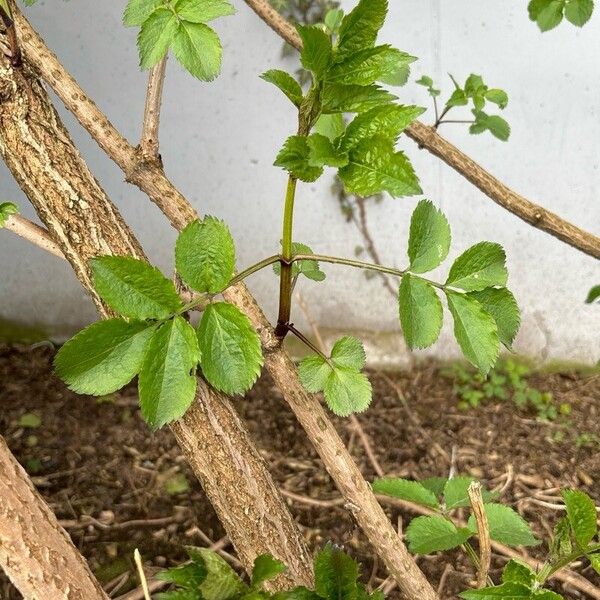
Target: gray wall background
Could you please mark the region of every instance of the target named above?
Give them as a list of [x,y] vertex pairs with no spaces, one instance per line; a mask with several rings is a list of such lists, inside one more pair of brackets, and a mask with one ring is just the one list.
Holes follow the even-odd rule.
[[[600,235],[600,98],[600,14],[580,31],[567,24],[543,36],[527,18],[526,2],[447,0],[390,0],[390,17],[381,38],[420,58],[414,65],[412,81],[424,73],[432,75],[447,94],[452,90],[447,71],[463,81],[470,72],[481,73],[488,84],[506,89],[511,97],[505,116],[512,125],[512,138],[505,145],[488,135],[470,136],[461,125],[444,125],[440,132],[515,190],[588,230]],[[292,106],[273,88],[258,78],[259,74],[272,67],[295,68],[296,58],[281,59],[282,42],[239,0],[234,0],[238,15],[216,22],[224,44],[223,74],[209,85],[192,80],[173,60],[169,64],[163,113],[161,149],[167,173],[200,211],[227,219],[237,243],[240,268],[277,251],[286,174],[271,165],[278,148],[295,127]],[[600,307],[582,304],[588,289],[600,280],[599,263],[525,224],[497,206],[441,162],[406,140],[402,141],[421,179],[425,195],[445,210],[453,229],[452,259],[470,245],[483,239],[501,242],[508,252],[510,283],[523,311],[523,326],[515,346],[520,352],[542,358],[560,357],[594,362],[600,355]],[[129,140],[138,140],[147,75],[138,71],[134,31],[120,25],[124,1],[42,0],[27,15],[66,66]],[[0,234],[0,317],[47,324],[57,334],[66,334],[94,319],[94,310],[67,265],[6,232]],[[403,355],[397,334],[397,308],[376,278],[367,282],[363,274],[342,267],[326,266],[327,284],[303,283],[301,290],[318,322],[327,327],[392,333],[375,339],[393,362]],[[122,174],[71,117],[61,111],[86,159],[145,247],[152,260],[170,274],[175,235],[157,209],[137,189],[124,183]],[[352,256],[360,238],[353,226],[346,223],[330,190],[331,174],[318,183],[300,185],[295,239],[312,245],[315,251]],[[386,264],[403,266],[410,213],[418,199],[388,199],[370,208],[369,219],[380,252]],[[277,281],[269,271],[253,277],[249,283],[270,316],[275,318]],[[17,202],[26,216],[36,218],[4,166],[0,164],[0,198]],[[425,90],[411,83],[398,91],[402,101],[430,107]],[[447,321],[442,338],[431,352],[441,356],[458,355]],[[422,117],[427,123],[433,119],[431,109]],[[370,345],[372,359],[378,350]]]

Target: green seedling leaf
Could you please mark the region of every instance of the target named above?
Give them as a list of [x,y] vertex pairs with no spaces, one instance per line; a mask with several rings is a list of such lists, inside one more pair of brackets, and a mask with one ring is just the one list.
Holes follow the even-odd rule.
[[401,152],[395,152],[393,142],[381,136],[375,136],[363,140],[354,148],[350,152],[348,165],[339,170],[338,174],[345,187],[346,193],[351,193],[364,197],[375,195],[385,191],[393,197],[411,196],[422,193],[418,179],[408,158]]
[[504,90],[493,88],[495,89],[488,89],[485,93],[485,99],[497,105],[501,109],[507,108],[508,100],[508,96]]
[[356,116],[348,126],[340,144],[341,149],[346,150],[352,149],[362,141],[377,135],[388,139],[395,144],[402,131],[424,112],[423,108],[415,106],[391,105],[383,105]]
[[123,19],[124,26],[141,26],[157,8],[163,5],[163,0],[129,0],[124,12]]
[[449,108],[461,106],[464,106],[468,104],[468,97],[463,89],[457,88],[459,89],[455,89],[446,103],[446,107]]
[[317,555],[314,561],[315,575],[315,590],[319,597],[328,600],[336,600],[342,598],[346,600],[357,600],[357,590],[358,568],[357,563],[338,548],[331,544],[327,544]]
[[421,78],[416,81],[417,84],[426,87],[430,96],[435,98],[441,94],[439,89],[434,88],[434,83],[432,78],[424,74]]
[[467,295],[446,290],[446,294],[450,311],[454,319],[454,335],[466,358],[485,375],[494,365],[498,357],[500,343],[497,326],[493,317],[483,309],[481,304]]
[[373,47],[376,41],[379,31],[383,25],[387,12],[387,0],[360,0],[357,6],[348,14],[343,19],[339,31],[337,51],[340,59],[364,49]]
[[375,107],[391,103],[398,98],[389,92],[375,85],[362,86],[354,85],[347,85],[331,83],[326,83],[323,88],[322,101],[322,114],[347,113],[359,113],[367,111]]
[[532,598],[532,592],[529,587],[520,583],[508,582],[498,586],[464,591],[458,595],[465,600],[523,600]]
[[143,21],[138,38],[138,46],[140,57],[140,65],[142,69],[147,69],[152,67],[160,61],[165,55],[169,47],[175,39],[180,27],[180,22],[174,12],[168,8],[162,6],[157,8]]
[[[293,263],[292,268],[292,277],[295,278],[302,274],[309,279],[319,282],[324,280],[326,278],[326,274],[321,270],[318,262],[313,260],[300,260]],[[304,244],[296,242],[292,242],[292,251],[293,255],[313,254],[312,248]],[[279,276],[281,272],[281,265],[277,262],[273,267],[275,274]]]
[[133,321],[127,322],[120,319],[111,319],[92,324],[73,337],[60,348],[54,360],[54,366],[57,374],[68,386],[72,390],[78,393],[100,396],[112,393],[122,388],[134,378],[140,371],[149,342],[157,327],[144,322]]
[[314,133],[307,138],[307,142],[309,147],[309,155],[308,162],[311,167],[322,167],[326,166],[335,167],[344,167],[349,163],[348,154],[337,149],[332,143],[329,138],[318,133]]
[[180,310],[183,306],[173,283],[165,277],[161,272],[144,261],[128,257],[104,256],[92,259],[91,264],[94,287],[103,300],[117,313],[126,317],[139,320],[154,319],[165,319]]
[[520,311],[516,301],[512,293],[506,288],[487,288],[483,290],[469,293],[469,296],[473,298],[482,305],[483,309],[493,317],[497,326],[499,339],[506,347],[511,348],[514,340],[520,328]]
[[479,134],[488,131],[498,139],[502,141],[507,141],[510,136],[510,127],[506,120],[499,116],[495,115],[489,116],[480,109],[476,109],[472,111],[476,121],[470,126],[469,132],[473,134]]
[[576,26],[581,27],[587,23],[591,17],[594,9],[594,0],[567,0],[565,7],[565,16],[569,22]]
[[[489,503],[484,506],[488,520],[490,536],[492,540],[505,544],[512,547],[519,546],[534,546],[539,544],[540,542],[533,534],[529,525],[518,513],[508,506],[497,504]],[[474,517],[472,514],[468,522],[468,527],[473,533],[477,533],[477,525]]]
[[200,548],[190,547],[186,549],[195,564],[203,563],[206,570],[206,575],[199,587],[201,594],[200,598],[203,600],[228,600],[239,597],[243,594],[249,592],[248,588],[236,573],[223,558],[216,553],[206,548]]
[[498,243],[481,242],[471,247],[455,260],[450,270],[446,283],[447,285],[467,291],[475,291],[494,286],[505,286],[508,278],[508,272],[505,265],[506,257],[504,250]]
[[434,493],[419,482],[398,478],[382,478],[374,481],[372,485],[373,491],[376,493],[397,498],[435,509],[439,509],[439,503]]
[[194,330],[183,318],[178,316],[159,327],[150,340],[139,376],[139,392],[142,414],[147,422],[154,430],[183,416],[194,399],[196,386],[195,368],[201,356]]
[[531,588],[536,580],[536,573],[526,564],[517,559],[511,559],[506,565],[502,574],[502,583],[516,583],[524,585]]
[[562,495],[565,505],[570,526],[578,545],[584,550],[587,546],[598,533],[597,522],[597,514],[595,505],[593,501],[588,495],[581,491],[575,490],[563,490]]
[[254,562],[251,580],[252,587],[259,588],[265,582],[275,578],[286,570],[286,566],[280,561],[267,554],[264,554],[257,556]]
[[206,23],[218,18],[235,14],[235,8],[226,0],[177,0],[174,4],[174,8],[179,18],[192,23]]
[[187,21],[182,21],[172,40],[174,54],[179,62],[188,72],[201,81],[211,81],[219,75],[222,61],[222,47],[219,37],[213,29],[203,23],[191,23]]
[[439,551],[448,550],[460,546],[471,537],[471,532],[466,528],[458,529],[454,524],[443,517],[437,516],[424,516],[418,517],[412,520],[406,530],[406,538],[409,544],[409,549],[412,553],[419,554],[428,554]]
[[4,202],[0,204],[0,228],[4,227],[10,215],[17,214],[19,213],[18,207],[14,203],[10,202]]
[[40,416],[34,413],[26,413],[20,416],[18,423],[17,422],[18,426],[24,428],[38,428],[42,425],[42,420]]
[[532,0],[528,6],[529,15],[531,20],[535,21],[542,32],[548,31],[558,26],[561,22],[563,18],[564,0]]
[[235,248],[233,239],[227,225],[223,222],[213,217],[207,216],[201,221],[195,221],[189,224],[179,235],[176,243],[175,252],[176,267],[177,271],[185,283],[198,292],[214,294],[220,292],[226,288],[234,273],[235,265]]
[[230,395],[241,394],[249,390],[255,383],[260,373],[263,362],[260,339],[248,318],[236,306],[222,302],[209,305],[204,312],[197,331],[200,351],[202,355],[200,362],[204,377],[213,387]]
[[327,71],[332,61],[332,46],[330,38],[319,26],[313,26],[297,25],[296,28],[302,40],[303,45],[300,57],[303,67],[312,72],[315,76],[320,77]]
[[323,167],[310,166],[310,156],[311,152],[306,136],[293,135],[289,137],[280,151],[274,163],[275,166],[281,167],[288,171],[292,176],[305,182],[313,182],[317,180],[323,172]]
[[429,347],[436,341],[439,336],[443,322],[443,310],[441,302],[433,286],[429,283],[418,277],[406,273],[402,279],[399,289],[399,313],[403,334],[408,346],[412,349]]
[[596,285],[598,286],[595,286],[590,290],[586,299],[586,303],[592,303],[600,299],[600,285]]
[[445,216],[429,200],[421,200],[414,211],[411,220],[408,253],[410,261],[409,269],[415,273],[424,273],[432,270],[439,266],[446,258],[449,251],[451,240],[450,226]]
[[314,127],[315,132],[325,136],[332,142],[333,142],[343,134],[344,134],[346,128],[342,114],[324,114],[319,117]]
[[303,93],[299,83],[289,74],[285,71],[273,69],[266,72],[261,75],[262,79],[278,87],[295,106],[300,107],[303,99]]
[[[470,485],[475,479],[471,477],[457,476],[446,481],[443,492],[445,506],[449,510],[470,506],[470,501],[468,491]],[[495,494],[484,489],[482,495],[484,502],[488,502],[495,498]]]

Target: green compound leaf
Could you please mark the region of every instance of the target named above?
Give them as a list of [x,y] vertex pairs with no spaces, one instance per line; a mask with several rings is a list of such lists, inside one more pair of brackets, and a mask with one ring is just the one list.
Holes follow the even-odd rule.
[[435,493],[428,489],[419,482],[398,478],[382,478],[374,481],[372,485],[373,491],[378,494],[382,494],[388,496],[415,503],[427,507],[435,509],[439,509],[439,503]]
[[332,142],[333,142],[343,134],[346,129],[343,116],[340,114],[327,114],[325,115],[321,115],[317,121],[314,127],[315,132],[325,136]]
[[59,377],[75,392],[99,396],[109,394],[122,388],[134,378],[140,370],[148,343],[155,330],[155,326],[142,322],[129,322],[119,319],[112,319],[92,324],[80,332],[61,347],[54,360],[55,369]]
[[[488,521],[491,540],[513,547],[518,546],[534,546],[539,544],[540,540],[536,539],[527,522],[515,511],[510,507],[499,504],[489,503],[484,506]],[[477,533],[477,524],[474,516],[471,515],[468,522],[468,527],[473,533]]]
[[251,579],[251,587],[258,588],[265,582],[275,578],[286,570],[284,563],[274,558],[268,554],[263,554],[256,557],[253,567]]
[[364,349],[359,341],[351,337],[343,337],[335,343],[329,361],[320,356],[310,356],[300,362],[299,369],[300,378],[307,391],[314,393],[323,391],[327,404],[332,411],[339,416],[346,416],[366,410],[371,402],[372,390],[369,380],[360,370],[364,367],[365,361]]
[[471,134],[479,134],[488,131],[498,139],[502,141],[507,141],[510,136],[510,127],[506,120],[499,116],[495,115],[489,115],[479,109],[476,109],[472,111],[475,117],[475,122],[471,125],[469,130]]
[[188,225],[179,235],[176,243],[175,252],[176,268],[183,281],[189,286],[198,292],[215,294],[225,289],[234,274],[235,264],[235,248],[233,239],[227,225],[222,221],[207,215],[201,222],[197,220]]
[[149,342],[138,380],[138,384],[142,416],[153,429],[157,429],[168,423],[182,417],[194,400],[196,389],[195,369],[200,357],[196,336],[193,328],[183,318],[178,316],[159,327]]
[[222,302],[209,305],[204,312],[197,332],[199,345],[202,356],[200,362],[204,377],[213,387],[230,395],[241,394],[249,390],[255,383],[260,373],[263,362],[260,339],[248,318],[236,306]]
[[179,18],[192,23],[206,23],[218,18],[235,14],[235,8],[226,0],[177,0],[173,6]]
[[392,141],[380,136],[375,136],[362,141],[350,152],[348,165],[339,170],[338,174],[345,187],[346,192],[366,197],[386,191],[393,197],[411,196],[422,193],[418,179],[411,164],[406,156],[401,152],[396,152]]
[[300,57],[303,67],[320,77],[327,71],[332,61],[332,46],[330,38],[319,26],[313,26],[297,25],[296,28],[302,40],[303,45]]
[[348,154],[337,149],[327,137],[318,133],[313,133],[306,139],[309,147],[309,157],[308,161],[310,166],[315,167],[322,167],[326,166],[335,167],[344,167],[349,163]]
[[359,113],[367,111],[377,106],[385,105],[390,103],[397,99],[393,94],[375,85],[364,86],[336,84],[332,83],[325,83],[323,88],[322,101],[322,114],[345,113]]
[[261,75],[262,79],[278,87],[295,106],[300,107],[303,97],[303,93],[299,83],[289,74],[287,72],[280,70],[274,69],[266,72]]
[[339,30],[337,50],[337,54],[340,59],[364,49],[374,47],[379,31],[384,23],[388,8],[387,4],[387,0],[360,0],[357,6],[348,14],[343,19]]
[[598,532],[596,507],[592,499],[588,495],[583,492],[575,490],[563,490],[562,495],[565,505],[570,526],[578,545],[583,549],[591,542]]
[[124,26],[141,26],[157,8],[163,5],[163,0],[129,0],[124,12],[123,19]]
[[165,7],[159,7],[150,14],[143,22],[138,37],[138,46],[140,57],[140,65],[142,69],[147,69],[152,67],[164,57],[169,47],[175,39],[180,27],[180,22],[172,10]]
[[[310,279],[318,282],[322,281],[326,278],[326,274],[321,270],[318,262],[313,260],[300,260],[293,263],[292,268],[292,277],[295,278],[301,274]],[[296,242],[292,242],[292,255],[313,254],[312,248],[304,244]],[[273,267],[275,274],[279,276],[281,272],[281,265],[277,262]]]
[[443,308],[440,300],[433,286],[429,283],[418,277],[406,273],[402,279],[399,289],[399,316],[404,337],[410,349],[423,348],[429,347],[438,339],[443,322]]
[[447,290],[446,294],[450,311],[454,319],[454,334],[458,343],[467,359],[485,375],[494,365],[498,357],[500,344],[497,325],[493,317],[483,309],[481,304],[467,295],[453,292]]
[[536,577],[536,573],[525,563],[517,559],[511,559],[506,565],[502,574],[502,583],[518,583],[530,587],[534,584]]
[[586,303],[592,303],[600,299],[600,285],[597,285],[590,289],[590,290],[586,299]]
[[508,272],[505,265],[506,257],[504,250],[500,244],[488,242],[481,242],[471,247],[455,260],[450,270],[446,283],[447,285],[467,291],[476,291],[495,286],[505,286],[508,278]]
[[423,273],[433,270],[444,261],[448,254],[451,241],[451,233],[449,224],[445,216],[429,200],[421,200],[414,211],[411,220],[408,250],[408,254],[410,261],[410,270],[415,273]]
[[221,69],[222,55],[222,48],[220,40],[215,31],[203,23],[194,23],[182,21],[172,41],[174,53],[177,59],[188,72],[201,81],[211,81],[217,77]]
[[115,311],[123,316],[139,320],[154,319],[165,319],[180,310],[183,306],[173,283],[163,276],[161,272],[144,261],[128,257],[105,256],[92,259],[91,264],[94,287],[103,300]]
[[357,599],[357,590],[358,568],[357,563],[340,549],[331,544],[327,544],[317,555],[314,560],[315,578],[315,590],[320,598],[331,600],[338,599]]
[[313,182],[317,180],[323,172],[323,168],[311,166],[309,161],[310,157],[310,148],[308,144],[307,137],[303,136],[295,135],[289,137],[280,151],[273,165],[286,169],[292,176],[305,182]]
[[468,590],[458,595],[465,600],[528,600],[533,598],[531,589],[527,586],[520,583],[508,582],[501,585],[487,588]]
[[498,330],[498,335],[501,343],[510,349],[520,327],[520,311],[516,301],[512,293],[506,288],[488,288],[483,290],[467,294],[480,303],[485,311],[493,317],[496,323]]
[[[469,486],[476,480],[471,477],[461,476],[457,476],[445,481],[443,492],[444,502],[447,509],[450,510],[457,508],[470,506],[470,501],[468,493]],[[495,494],[484,489],[482,495],[484,502],[488,502],[495,498]]]
[[594,10],[594,0],[567,0],[565,8],[565,16],[569,22],[576,26],[581,27],[587,23],[591,17]]
[[10,215],[17,214],[19,213],[18,207],[14,203],[10,202],[4,202],[0,204],[0,228],[4,227]]
[[436,516],[424,516],[418,517],[412,520],[406,530],[406,538],[409,544],[409,549],[412,553],[419,554],[428,554],[439,551],[448,550],[459,546],[468,540],[471,535],[471,531],[466,528],[462,528],[458,529],[454,524],[443,517],[435,515]]
[[350,150],[363,140],[377,135],[389,139],[395,144],[402,131],[426,110],[416,106],[390,105],[383,105],[356,116],[348,126],[340,144],[341,150]]

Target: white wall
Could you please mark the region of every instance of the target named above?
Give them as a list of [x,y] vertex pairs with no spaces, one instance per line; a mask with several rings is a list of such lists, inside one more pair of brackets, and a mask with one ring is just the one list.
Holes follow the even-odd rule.
[[[412,72],[431,74],[447,93],[452,90],[447,71],[463,80],[470,72],[481,73],[489,84],[507,89],[511,101],[505,115],[514,130],[506,145],[487,135],[469,137],[462,125],[444,125],[441,133],[517,191],[593,233],[600,235],[600,141],[600,14],[580,31],[567,24],[543,36],[527,18],[525,2],[446,0],[391,0],[390,17],[381,38],[421,58]],[[281,41],[239,0],[234,0],[239,13],[216,23],[224,42],[224,72],[214,84],[198,83],[171,61],[169,65],[162,125],[162,150],[168,175],[200,211],[226,218],[237,241],[240,268],[274,252],[278,246],[285,172],[271,166],[279,145],[294,129],[294,111],[278,92],[257,77],[265,70],[283,65],[293,70],[296,59],[281,60]],[[454,229],[451,259],[477,240],[490,239],[507,247],[512,287],[524,312],[524,324],[515,347],[524,353],[592,361],[600,357],[600,307],[582,304],[588,288],[600,281],[598,262],[530,227],[500,208],[445,165],[407,140],[401,142],[416,166],[426,195],[444,209]],[[57,55],[129,140],[138,139],[146,76],[137,69],[134,29],[123,29],[120,20],[124,2],[42,0],[27,14]],[[69,331],[94,319],[94,311],[67,265],[5,232],[0,234],[0,317],[47,323],[56,331]],[[302,292],[320,323],[329,326],[387,331],[397,329],[396,307],[376,279],[366,282],[362,274],[327,265],[327,284],[303,283]],[[175,235],[156,208],[135,188],[122,183],[122,175],[71,117],[64,117],[90,165],[152,257],[168,273],[172,267],[172,247]],[[318,184],[300,185],[295,239],[311,244],[315,251],[351,256],[360,239],[353,227],[345,223],[329,190],[331,179],[328,175]],[[417,199],[388,199],[369,210],[369,220],[385,263],[401,266],[404,261],[408,219]],[[271,273],[262,273],[248,283],[274,318],[277,283]],[[0,168],[0,198],[17,201],[28,218],[34,215],[2,164]],[[400,91],[401,100],[429,105],[425,90],[411,83]],[[445,355],[457,353],[448,329],[433,351]],[[431,122],[431,110],[422,119]]]

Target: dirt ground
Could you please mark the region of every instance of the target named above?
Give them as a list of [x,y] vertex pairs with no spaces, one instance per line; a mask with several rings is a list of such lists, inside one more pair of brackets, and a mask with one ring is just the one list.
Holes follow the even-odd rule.
[[[46,345],[33,348],[0,346],[0,432],[114,599],[137,586],[132,565],[132,550],[138,546],[151,572],[184,560],[183,545],[209,545],[225,535],[200,487],[188,469],[168,429],[152,434],[138,415],[135,387],[101,400],[71,394],[50,372],[54,350]],[[406,373],[390,374],[370,373],[374,388],[374,405],[358,419],[371,442],[376,459],[386,474],[418,479],[433,476],[446,476],[452,466],[461,474],[469,474],[502,491],[502,501],[516,507],[533,525],[535,532],[545,539],[561,513],[556,507],[559,487],[576,487],[587,491],[600,503],[600,372],[567,370],[535,373],[529,384],[543,391],[551,391],[556,405],[569,403],[571,412],[551,423],[540,422],[526,409],[517,409],[512,401],[492,401],[472,410],[459,410],[452,377],[440,374],[443,366],[428,362]],[[235,402],[268,463],[310,545],[315,549],[329,540],[342,545],[362,563],[364,579],[376,588],[386,577],[385,569],[373,559],[368,544],[342,505],[334,503],[339,495],[305,436],[269,379],[264,376],[247,398]],[[473,580],[473,570],[465,559],[457,552],[419,558],[419,564],[444,598],[453,598]],[[377,475],[359,436],[348,420],[335,419],[338,429],[369,481]],[[404,527],[416,513],[385,504],[392,521]],[[21,598],[6,579],[0,577],[0,599],[7,600]],[[568,598],[586,598],[579,591],[556,582],[554,587]],[[598,587],[600,580],[587,565],[574,569]],[[496,579],[506,559],[495,554],[491,574]],[[532,558],[543,556],[544,547],[530,549]],[[392,590],[387,598],[399,598],[398,591]]]

